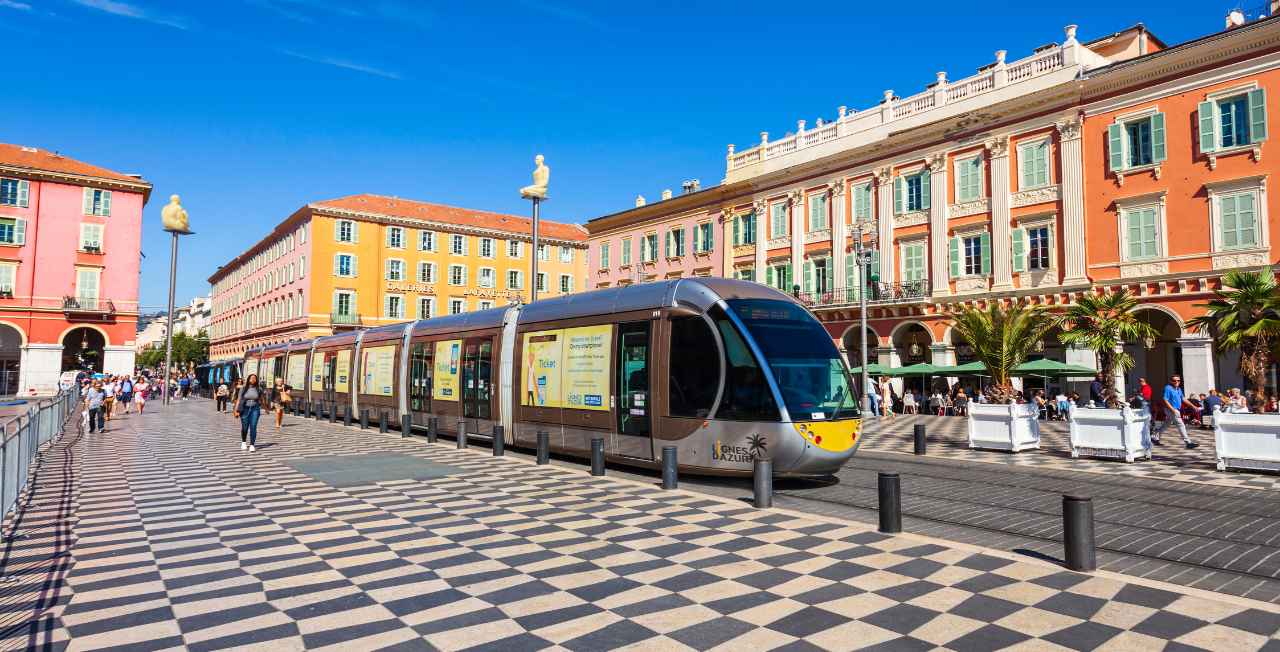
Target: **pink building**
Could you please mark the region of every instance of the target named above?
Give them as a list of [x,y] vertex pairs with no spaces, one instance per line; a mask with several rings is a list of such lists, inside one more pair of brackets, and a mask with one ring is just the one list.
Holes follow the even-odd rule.
[[136,175],[122,174],[32,147],[0,144],[0,395],[54,392],[61,371],[84,368],[112,373],[132,372],[138,308],[142,212],[152,187]]
[[[734,221],[723,219],[719,211],[705,208],[712,201],[698,202],[699,208],[670,214],[669,204],[672,200],[664,191],[664,200],[646,205],[641,198],[637,198],[637,207],[626,212],[594,219],[588,225],[589,234],[588,275],[590,289],[680,277],[722,275],[724,245],[735,241]],[[718,188],[688,193],[680,198],[717,193]],[[739,230],[736,236],[740,241],[744,234]]]

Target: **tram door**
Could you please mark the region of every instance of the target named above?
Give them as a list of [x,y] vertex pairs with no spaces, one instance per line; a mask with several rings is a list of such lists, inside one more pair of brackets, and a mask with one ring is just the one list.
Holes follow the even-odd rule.
[[409,399],[409,407],[411,412],[418,413],[429,413],[432,375],[432,354],[434,345],[430,343],[419,342],[413,344],[410,354]]
[[650,437],[652,397],[650,390],[650,322],[621,323],[618,328],[619,345],[617,350],[619,358],[616,368],[618,372],[617,386],[619,390],[619,433],[624,436]]
[[321,405],[325,406],[322,411],[327,410],[327,405],[331,404],[335,399],[334,393],[335,381],[335,369],[336,353],[332,352],[324,352],[322,388],[323,394],[323,401]]
[[463,416],[468,419],[487,420],[491,419],[492,368],[492,339],[464,340],[463,357],[461,375],[463,394]]

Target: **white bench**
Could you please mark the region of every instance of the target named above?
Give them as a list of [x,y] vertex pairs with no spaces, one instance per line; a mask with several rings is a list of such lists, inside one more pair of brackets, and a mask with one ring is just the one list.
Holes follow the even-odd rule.
[[1082,456],[1118,459],[1131,463],[1140,457],[1151,458],[1151,414],[1148,408],[1136,411],[1127,406],[1120,409],[1080,408],[1072,405],[1069,410],[1069,427],[1071,451],[1073,459]]
[[1010,404],[1004,405],[971,403],[968,407],[968,431],[970,448],[1002,450],[1013,452],[1039,448],[1040,437],[1037,407],[1033,404]]
[[1280,470],[1280,415],[1269,414],[1236,413],[1220,410],[1213,415],[1218,470],[1230,468],[1261,470]]

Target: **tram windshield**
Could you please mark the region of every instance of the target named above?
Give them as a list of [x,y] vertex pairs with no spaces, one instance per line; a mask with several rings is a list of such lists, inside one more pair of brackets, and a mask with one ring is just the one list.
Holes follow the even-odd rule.
[[735,299],[726,302],[739,317],[761,350],[779,386],[784,402],[793,421],[830,420],[855,416],[857,412],[856,401],[848,373],[828,333],[806,310],[787,301],[758,299]]

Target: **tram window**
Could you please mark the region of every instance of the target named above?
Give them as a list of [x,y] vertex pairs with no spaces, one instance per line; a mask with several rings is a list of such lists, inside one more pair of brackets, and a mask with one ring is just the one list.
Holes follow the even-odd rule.
[[702,317],[679,317],[671,320],[671,336],[668,403],[670,416],[705,418],[709,416],[718,389],[720,368],[719,351],[714,335]]
[[715,417],[719,419],[761,421],[777,421],[781,416],[759,363],[739,331],[721,307],[714,305],[708,313],[715,323],[724,344],[727,361],[724,392]]

